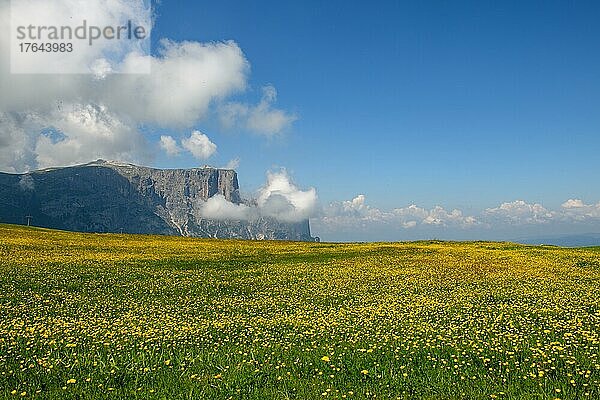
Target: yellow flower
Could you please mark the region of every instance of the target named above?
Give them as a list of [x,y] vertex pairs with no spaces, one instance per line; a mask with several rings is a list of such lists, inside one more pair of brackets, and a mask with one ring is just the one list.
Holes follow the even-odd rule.
[[216,379],[221,379],[222,377],[223,376],[219,373],[220,374],[217,374],[213,377]]
[[325,362],[330,362],[330,358],[328,356],[324,356],[320,359]]
[[369,371],[365,369],[363,369],[362,371],[361,369],[361,374],[366,375],[370,372]]
[[67,384],[74,384],[76,383],[76,379],[70,378],[72,379],[68,379],[67,382]]

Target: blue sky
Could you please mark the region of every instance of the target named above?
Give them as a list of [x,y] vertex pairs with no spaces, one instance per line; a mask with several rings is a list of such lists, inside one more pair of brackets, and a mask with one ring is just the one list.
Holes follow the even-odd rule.
[[593,184],[600,170],[600,38],[600,5],[596,2],[478,2],[316,1],[296,2],[262,1],[255,2],[223,1],[215,2],[165,2],[157,7],[158,16],[153,38],[206,41],[236,40],[251,64],[251,81],[247,96],[258,98],[261,85],[272,84],[278,89],[278,106],[296,112],[299,118],[281,138],[269,140],[227,132],[209,124],[199,125],[219,146],[219,159],[241,157],[239,171],[246,186],[257,186],[262,182],[264,171],[274,165],[287,167],[300,184],[315,186],[323,202],[349,198],[364,192],[372,205],[385,208],[414,203],[428,207],[438,204],[448,207],[485,208],[516,198],[556,206],[572,196],[595,202],[600,199],[600,187]]
[[[313,198],[309,188],[316,189],[319,204],[301,204],[301,215],[310,215],[315,232],[331,240],[389,240],[423,238],[510,239],[529,235],[600,232],[600,187],[596,184],[600,165],[600,3],[593,1],[417,1],[305,1],[301,2],[224,0],[216,2],[162,1],[155,5],[155,23],[152,33],[152,75],[143,79],[97,74],[88,80],[65,76],[60,80],[38,80],[5,75],[0,64],[0,81],[11,95],[0,98],[0,143],[12,143],[0,149],[0,169],[17,172],[52,165],[68,165],[105,157],[169,168],[186,168],[209,164],[222,167],[239,158],[238,172],[243,191],[251,194],[265,185],[265,173],[285,168],[282,180],[290,198]],[[43,104],[68,104],[56,112]],[[100,7],[94,12],[99,15],[108,12]],[[46,132],[59,132],[59,140]]]

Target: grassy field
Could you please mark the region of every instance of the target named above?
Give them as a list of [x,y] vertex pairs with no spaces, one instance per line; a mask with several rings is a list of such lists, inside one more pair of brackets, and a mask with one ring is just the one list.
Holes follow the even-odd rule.
[[272,399],[418,398],[437,399],[600,399],[600,251],[596,249],[566,249],[497,243],[334,244],[215,241],[165,237],[78,234],[0,225],[0,398],[10,398]]

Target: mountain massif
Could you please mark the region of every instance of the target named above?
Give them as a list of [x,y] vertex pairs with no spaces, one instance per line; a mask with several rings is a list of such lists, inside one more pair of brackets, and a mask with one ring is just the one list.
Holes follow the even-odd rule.
[[208,167],[191,169],[156,169],[99,160],[91,163],[72,167],[46,169],[22,174],[12,174],[0,173],[0,222],[18,224],[30,223],[35,226],[83,232],[102,232],[173,235],[195,237],[312,241],[308,219],[297,223],[282,222],[270,217],[258,217],[248,220],[218,220],[203,218],[202,207],[205,201],[216,195],[220,195],[233,204],[250,204],[249,200],[241,199],[237,175],[234,170],[218,169]]

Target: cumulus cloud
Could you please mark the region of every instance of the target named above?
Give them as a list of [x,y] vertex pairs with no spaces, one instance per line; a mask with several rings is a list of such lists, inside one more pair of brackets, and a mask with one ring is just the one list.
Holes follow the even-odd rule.
[[585,204],[582,200],[578,199],[570,199],[565,202],[561,205],[562,211],[562,215],[564,219],[576,221],[581,222],[592,220],[600,220],[600,201],[596,204]]
[[[470,232],[477,232],[467,237],[480,237],[488,232],[500,231],[505,232],[534,231],[540,228],[560,227],[580,228],[586,231],[597,229],[600,222],[600,202],[596,204],[587,204],[579,199],[569,199],[557,210],[551,210],[538,203],[529,203],[523,200],[502,203],[496,207],[486,209],[474,215],[470,215],[459,209],[448,210],[440,206],[429,209],[413,205],[389,211],[370,206],[365,195],[360,194],[351,200],[332,203],[325,207],[320,215],[311,221],[316,232],[328,234],[350,233],[353,238],[356,232],[396,232],[400,234],[409,230],[418,230],[422,237],[430,237],[450,231],[455,235],[461,231],[464,238]],[[415,237],[409,235],[403,237]]]
[[53,129],[49,131],[43,131],[37,138],[35,145],[36,162],[39,167],[46,167],[58,165],[66,165],[86,162],[92,159],[105,158],[124,161],[141,162],[148,160],[149,156],[142,149],[146,148],[146,142],[134,126],[113,114],[105,106],[91,105],[73,105],[62,111],[48,115],[44,125]]
[[222,195],[219,194],[212,197],[202,204],[200,211],[202,217],[209,219],[220,220],[249,220],[256,216],[256,212],[250,207],[244,204],[235,204],[229,201]]
[[429,217],[429,212],[423,208],[417,206],[413,204],[407,207],[401,208],[397,208],[392,211],[394,215],[403,221],[408,221],[409,227],[413,227],[417,224],[425,220]]
[[[161,148],[170,155],[177,154],[177,148],[170,139],[161,139],[157,146],[147,142],[140,128],[183,130],[192,129],[199,122],[213,117],[218,104],[224,103],[246,90],[250,70],[249,63],[238,45],[232,41],[205,43],[188,41],[176,42],[165,39],[161,40],[155,53],[150,56],[135,48],[115,49],[110,48],[116,41],[93,46],[95,53],[80,52],[90,67],[90,74],[53,75],[51,79],[44,75],[15,75],[10,73],[10,9],[8,1],[2,0],[0,6],[0,84],[2,91],[0,103],[0,171],[21,172],[53,164],[57,166],[100,158],[137,162],[150,162],[155,149]],[[143,9],[136,9],[138,1],[126,0],[79,2],[68,0],[54,0],[43,7],[32,10],[31,18],[43,18],[44,14],[57,16],[73,16],[73,4],[85,4],[76,14],[77,18],[97,21],[112,20],[120,15],[131,15],[134,21],[143,19]],[[276,95],[275,88],[269,87],[258,106],[246,106],[245,123],[265,132],[279,131],[293,119],[287,112],[272,107]],[[194,155],[204,159],[210,152],[212,141],[196,144],[196,138],[185,139]],[[109,57],[98,49],[110,50],[120,57]],[[139,74],[148,65],[148,73]]]
[[101,59],[95,60],[92,64],[90,68],[93,75],[95,79],[100,80],[104,79],[110,74],[114,71],[112,66],[106,59],[102,58]]
[[208,136],[199,131],[193,131],[188,138],[181,139],[181,147],[178,143],[172,136],[164,135],[160,137],[159,145],[166,154],[171,157],[179,155],[184,150],[189,151],[197,160],[206,160],[216,153],[217,149],[217,145],[212,142],[208,137]]
[[[244,89],[246,85],[248,62],[235,42],[211,43],[184,42],[180,43],[164,40],[160,44],[157,56],[147,56],[134,53],[128,55],[118,67],[121,74],[107,74],[102,80],[93,75],[58,75],[53,79],[32,75],[10,75],[7,66],[6,47],[1,55],[4,67],[0,74],[4,95],[0,100],[0,107],[6,111],[21,111],[26,108],[46,113],[56,107],[57,102],[101,104],[138,122],[170,128],[183,128],[191,126],[206,115],[211,102],[231,95]],[[150,62],[152,72],[148,74],[135,74],[139,65],[145,62]]]
[[477,225],[479,221],[473,216],[466,216],[459,210],[448,211],[439,206],[429,210],[413,205],[402,208],[396,208],[390,211],[385,211],[367,204],[365,195],[361,194],[351,200],[331,203],[323,210],[323,215],[318,219],[317,224],[324,226],[329,230],[358,228],[365,229],[375,226],[395,227],[405,229],[412,229],[420,226],[455,227],[464,228]]
[[273,217],[279,220],[290,222],[297,222],[309,218],[315,212],[317,205],[317,194],[315,189],[311,188],[305,191],[299,189],[291,180],[285,169],[279,171],[267,173],[267,182],[260,190],[257,202],[262,215]]
[[277,91],[273,86],[269,85],[262,88],[263,94],[261,101],[256,105],[252,105],[236,102],[232,102],[222,105],[219,109],[219,115],[222,125],[228,128],[239,127],[243,128],[260,135],[269,136],[273,136],[287,129],[297,120],[297,116],[273,107],[277,97]]
[[302,221],[314,216],[317,208],[317,195],[315,189],[301,190],[291,180],[286,170],[282,170],[267,173],[267,181],[257,193],[255,199],[247,204],[235,204],[228,201],[221,195],[214,196],[201,205],[201,215],[206,218],[221,220],[249,220],[264,217],[274,218],[279,221],[292,223]]
[[[52,165],[66,165],[101,158],[135,162],[148,162],[151,150],[138,127],[143,124],[171,127],[186,126],[203,117],[212,99],[226,95],[236,88],[243,87],[245,60],[238,47],[232,43],[210,44],[179,44],[168,43],[169,47],[157,62],[157,67],[151,75],[111,75],[100,81],[94,81],[92,76],[77,76],[67,79],[61,76],[48,81],[69,82],[64,86],[47,84],[34,75],[31,81],[18,78],[3,87],[7,88],[0,101],[0,142],[7,144],[0,151],[0,169],[16,172]],[[194,134],[185,141],[186,147],[196,158],[205,159],[214,153],[216,146],[200,134]],[[167,138],[159,143],[171,156],[177,150]],[[44,135],[46,129],[58,130],[63,138],[57,141]],[[33,93],[33,86],[38,84],[39,94]],[[0,81],[8,77],[0,73]],[[43,104],[38,104],[40,98],[46,99]]]
[[[132,25],[150,33],[152,25],[152,12],[150,2],[141,0],[113,0],[109,2],[102,0],[77,1],[69,0],[22,0],[10,2],[10,11],[8,1],[2,0],[1,9],[3,13],[11,12],[13,26],[68,26],[72,28],[81,27],[85,20],[86,28],[95,27],[118,26],[130,20]],[[85,39],[80,39],[75,36],[69,39],[76,51],[59,53],[45,52],[42,61],[32,53],[15,52],[17,41],[13,42],[11,64],[14,72],[19,74],[30,73],[92,74],[98,77],[106,76],[128,53],[144,53],[150,46],[149,36],[142,40],[108,40],[100,36],[93,40],[93,46],[89,42],[91,35],[87,34]],[[37,37],[39,33],[34,31],[34,35],[43,43],[46,39],[48,31],[42,33],[42,37]],[[149,64],[146,64],[144,70],[139,72],[149,73]],[[6,35],[4,40],[8,41],[14,35]]]
[[511,202],[506,202],[495,208],[489,208],[485,210],[485,215],[490,219],[511,224],[532,224],[545,223],[551,221],[556,215],[555,213],[548,210],[540,204],[530,204],[522,200],[518,200]]
[[472,216],[464,216],[462,211],[455,209],[449,212],[442,207],[437,206],[428,212],[427,217],[423,220],[423,224],[429,225],[444,226],[453,225],[463,227],[469,227],[479,224],[476,218]]
[[183,148],[187,150],[197,159],[201,160],[205,160],[211,157],[217,150],[217,146],[204,134],[199,131],[193,131],[190,136],[190,137],[182,140],[182,144]]
[[17,172],[29,170],[36,166],[34,149],[35,143],[35,137],[27,133],[32,129],[39,129],[39,124],[36,124],[26,113],[8,113],[0,111],[0,169],[9,172]]
[[588,204],[578,199],[567,200],[559,210],[550,210],[540,204],[518,200],[501,204],[472,215],[458,209],[449,209],[439,206],[428,208],[411,205],[390,210],[383,210],[368,204],[366,195],[360,194],[350,200],[333,202],[324,207],[318,206],[315,189],[302,190],[292,183],[285,170],[268,173],[266,183],[256,194],[255,200],[246,204],[233,204],[220,195],[208,200],[202,207],[201,215],[206,218],[222,220],[251,220],[268,216],[284,222],[298,222],[309,218],[314,233],[352,240],[360,240],[378,238],[385,240],[405,240],[439,238],[488,239],[497,240],[501,238],[513,240],[521,235],[539,234],[539,229],[560,231],[565,228],[588,232],[600,225],[600,203]]
[[[120,110],[126,112],[138,121],[155,124],[162,127],[184,128],[189,127],[207,114],[211,103],[245,89],[249,65],[238,45],[231,41],[221,43],[175,42],[168,40],[161,40],[158,56],[145,56],[134,53],[129,55],[120,67],[123,74],[112,74],[105,79],[101,96]],[[152,71],[150,75],[134,74],[139,64],[150,61]]]
[[222,168],[225,169],[234,170],[238,169],[238,168],[240,164],[240,158],[236,158],[231,160]]
[[569,199],[560,206],[564,209],[581,209],[587,207],[588,207],[582,200],[578,199]]
[[167,155],[171,157],[176,156],[181,152],[181,149],[177,143],[177,142],[172,136],[164,135],[160,137],[159,146],[165,151]]
[[366,196],[361,194],[350,200],[331,203],[325,208],[323,218],[328,224],[338,225],[347,225],[353,222],[360,224],[371,223],[384,220],[385,216],[379,209],[372,207],[366,204]]

